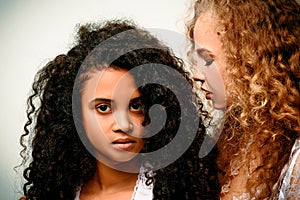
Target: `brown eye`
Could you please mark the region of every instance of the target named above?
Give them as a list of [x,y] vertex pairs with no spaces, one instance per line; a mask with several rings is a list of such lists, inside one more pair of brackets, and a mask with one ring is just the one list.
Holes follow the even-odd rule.
[[96,109],[101,113],[107,113],[111,112],[111,108],[110,105],[104,104],[100,104],[98,105],[97,105]]
[[139,102],[133,102],[135,103],[131,103],[129,106],[129,109],[132,111],[137,112],[141,112],[142,110],[142,104]]

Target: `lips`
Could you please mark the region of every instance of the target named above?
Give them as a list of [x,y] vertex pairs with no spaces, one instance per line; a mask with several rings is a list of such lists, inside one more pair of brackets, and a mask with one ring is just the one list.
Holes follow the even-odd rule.
[[211,99],[212,94],[213,93],[207,92],[205,96],[207,100],[208,99]]
[[112,143],[112,144],[114,148],[124,150],[129,151],[133,149],[136,143],[135,141],[129,138],[121,138],[114,140]]
[[205,92],[205,98],[207,99],[211,99],[212,95],[212,92],[208,91],[208,90],[203,88],[202,86],[201,89],[201,90]]

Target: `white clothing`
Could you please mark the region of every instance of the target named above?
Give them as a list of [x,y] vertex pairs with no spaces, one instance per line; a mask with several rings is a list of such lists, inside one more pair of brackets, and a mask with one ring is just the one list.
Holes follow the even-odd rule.
[[280,178],[277,184],[281,184],[278,197],[279,200],[284,200],[288,199],[295,200],[299,200],[300,198],[300,138],[298,138],[295,143],[292,149],[289,161],[285,166],[282,171]]
[[[292,149],[288,163],[285,165],[283,169],[279,178],[278,182],[274,185],[273,192],[278,193],[273,199],[280,200],[300,200],[300,138],[298,138],[295,142]],[[254,196],[251,198],[249,193],[244,193],[241,196],[237,197],[233,197],[233,200],[255,200]],[[270,200],[270,197],[266,199]]]

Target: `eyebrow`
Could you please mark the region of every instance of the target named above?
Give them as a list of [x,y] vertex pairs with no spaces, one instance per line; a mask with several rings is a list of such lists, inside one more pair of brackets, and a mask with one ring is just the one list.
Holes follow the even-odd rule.
[[92,100],[91,100],[88,105],[90,108],[93,108],[97,102],[104,102],[110,104],[114,103],[113,102],[113,100],[112,99],[102,98],[96,98]]
[[141,96],[131,99],[129,103],[138,102],[136,101],[141,101]]
[[[114,103],[114,100],[105,98],[97,98],[93,99],[93,100],[89,102],[89,105],[93,107],[96,102],[101,102],[110,103],[110,104]],[[141,96],[137,97],[132,99],[130,99],[129,103],[138,102],[136,101],[141,101]]]
[[114,101],[112,99],[102,98],[97,98],[93,99],[91,102],[90,100],[90,104],[100,101],[107,102],[107,103],[111,103]]

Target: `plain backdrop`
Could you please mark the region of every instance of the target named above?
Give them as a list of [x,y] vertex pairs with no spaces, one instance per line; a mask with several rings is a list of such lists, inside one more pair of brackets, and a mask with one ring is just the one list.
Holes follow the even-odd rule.
[[1,149],[0,154],[0,200],[18,199],[21,190],[20,185],[21,175],[14,171],[14,167],[19,164],[21,160],[19,154],[21,148],[19,144],[19,138],[23,131],[23,126],[26,121],[26,99],[29,93],[35,73],[49,61],[59,54],[68,52],[74,41],[75,26],[79,23],[94,22],[101,20],[120,18],[129,18],[134,20],[137,24],[146,28],[157,28],[169,30],[184,34],[184,18],[188,2],[185,0],[74,0],[0,0],[0,63],[1,61],[0,74],[1,99],[0,132],[1,135],[0,144]]

